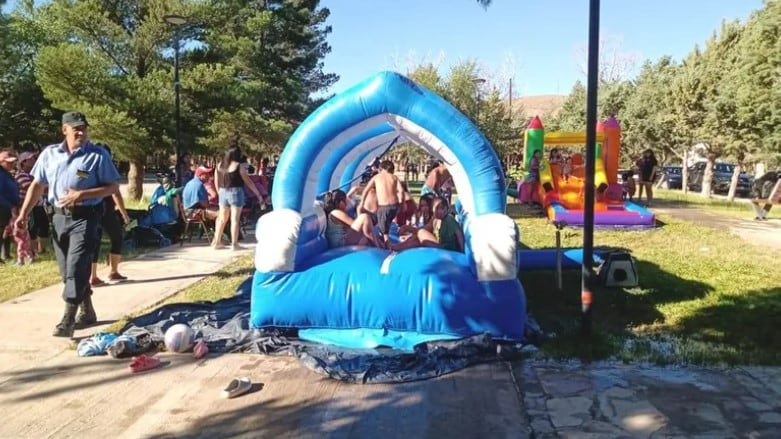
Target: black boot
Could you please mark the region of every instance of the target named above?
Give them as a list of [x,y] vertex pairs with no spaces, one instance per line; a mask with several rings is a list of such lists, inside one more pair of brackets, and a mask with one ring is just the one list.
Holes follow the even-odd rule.
[[93,306],[91,299],[92,291],[90,290],[85,297],[83,301],[79,307],[79,312],[75,322],[76,328],[81,329],[87,327],[96,323],[97,321],[96,313]]
[[56,327],[53,333],[53,336],[58,337],[67,337],[69,338],[73,336],[75,325],[75,317],[79,306],[70,303],[66,303],[65,311],[61,321]]

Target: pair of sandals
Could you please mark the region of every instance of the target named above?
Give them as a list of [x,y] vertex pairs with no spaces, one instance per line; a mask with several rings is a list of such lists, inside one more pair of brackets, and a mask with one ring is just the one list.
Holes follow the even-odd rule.
[[[159,357],[143,354],[138,356],[133,357],[128,369],[134,373],[142,372],[160,367],[161,363]],[[205,342],[201,339],[193,346],[193,356],[198,359],[203,358],[208,352],[208,348]]]
[[[221,392],[221,396],[226,399],[232,399],[247,393],[252,389],[253,385],[251,381],[248,377],[234,378]],[[148,356],[143,354],[134,358],[128,367],[132,373],[138,373],[158,368],[161,364],[160,359],[154,356]],[[208,350],[202,340],[194,348],[193,354],[196,358],[200,358],[205,355]]]

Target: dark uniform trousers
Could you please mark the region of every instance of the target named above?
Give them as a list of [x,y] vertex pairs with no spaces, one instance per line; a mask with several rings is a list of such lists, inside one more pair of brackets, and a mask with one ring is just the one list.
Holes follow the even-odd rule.
[[77,305],[83,301],[90,288],[89,281],[93,256],[98,235],[98,227],[102,213],[102,203],[97,206],[79,206],[72,208],[56,208],[53,217],[53,222],[55,233],[53,240],[56,258],[64,285],[63,298],[66,302]]

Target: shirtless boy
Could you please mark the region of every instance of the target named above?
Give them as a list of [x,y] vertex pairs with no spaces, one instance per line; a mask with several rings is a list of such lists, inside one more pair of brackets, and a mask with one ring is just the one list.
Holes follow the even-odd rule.
[[377,202],[377,223],[386,239],[390,229],[391,222],[398,212],[403,196],[404,191],[400,181],[394,174],[394,164],[389,160],[384,160],[380,165],[380,172],[369,181],[363,191],[362,199],[366,199],[372,190],[375,191]]
[[371,190],[365,195],[361,195],[363,192],[363,186],[357,185],[352,188],[347,194],[347,199],[351,201],[358,200],[356,204],[356,213],[359,214],[366,213],[371,219],[373,224],[377,224],[377,217],[376,213],[377,209],[377,205],[376,190]]
[[421,190],[421,195],[425,195],[430,193],[439,196],[443,185],[450,177],[450,174],[443,161],[439,161],[437,166],[430,171]]

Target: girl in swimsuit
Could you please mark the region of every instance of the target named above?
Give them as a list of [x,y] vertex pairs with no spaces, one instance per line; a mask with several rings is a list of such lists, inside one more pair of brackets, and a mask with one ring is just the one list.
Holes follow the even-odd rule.
[[325,195],[325,210],[327,217],[327,222],[325,234],[330,248],[353,245],[371,245],[385,249],[384,241],[375,233],[374,224],[369,216],[364,213],[357,215],[355,219],[351,218],[346,212],[347,204],[347,198],[345,192],[341,190],[335,190]]

